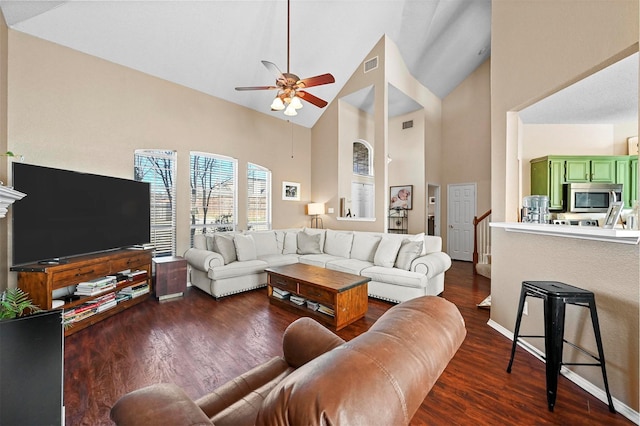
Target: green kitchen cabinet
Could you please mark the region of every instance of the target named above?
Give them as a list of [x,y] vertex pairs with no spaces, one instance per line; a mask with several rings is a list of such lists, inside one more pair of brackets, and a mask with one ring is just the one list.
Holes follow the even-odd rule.
[[638,200],[638,156],[631,156],[630,165],[630,199],[629,197],[630,203],[630,207],[633,207],[633,203]]
[[565,170],[566,172],[565,179],[565,183],[591,182],[604,183],[614,183],[616,178],[616,163],[610,158],[587,158],[580,157],[576,158],[570,158],[566,160]]
[[547,195],[549,198],[549,206],[550,210],[561,210],[563,207],[563,186],[565,162],[565,158],[559,157],[544,157],[531,161],[531,195]]
[[623,185],[623,193],[622,195],[623,199],[618,201],[624,201],[624,207],[626,208],[631,207],[632,191],[630,190],[631,184],[631,161],[629,157],[615,160],[616,174],[615,181],[614,183]]

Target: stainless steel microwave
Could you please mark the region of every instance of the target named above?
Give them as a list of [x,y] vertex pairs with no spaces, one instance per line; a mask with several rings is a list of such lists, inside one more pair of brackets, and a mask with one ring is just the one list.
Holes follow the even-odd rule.
[[611,203],[615,201],[622,201],[623,184],[591,183],[571,183],[565,185],[565,206],[567,212],[584,213],[606,213]]

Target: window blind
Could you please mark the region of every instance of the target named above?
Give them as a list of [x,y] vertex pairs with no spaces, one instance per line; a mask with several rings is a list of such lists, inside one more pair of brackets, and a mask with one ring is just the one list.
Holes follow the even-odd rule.
[[235,230],[237,226],[237,160],[232,158],[213,154],[198,152],[190,152],[191,216],[191,242],[193,246],[193,236],[202,233],[222,232]]
[[142,149],[134,151],[134,180],[148,182],[150,186],[150,205],[151,242],[155,247],[155,256],[171,256],[176,254],[176,208],[175,204],[176,194],[176,187],[175,178],[176,174],[177,152],[167,150],[151,150]]
[[264,167],[252,163],[248,163],[247,190],[247,213],[248,219],[247,230],[271,230],[271,171]]

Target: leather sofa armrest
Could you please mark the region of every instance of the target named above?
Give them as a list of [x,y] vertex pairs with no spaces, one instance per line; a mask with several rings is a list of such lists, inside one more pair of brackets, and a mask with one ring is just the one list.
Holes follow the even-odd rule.
[[283,350],[285,359],[290,366],[297,368],[342,344],[346,342],[341,338],[327,329],[316,321],[306,316],[295,321],[288,326],[283,335]]
[[443,252],[433,252],[435,253],[430,253],[417,258],[411,263],[411,271],[417,272],[425,274],[427,278],[431,278],[443,273],[451,267],[451,259],[449,255]]
[[181,425],[186,426],[205,425],[209,426],[214,425],[211,421],[199,407],[186,394],[181,388],[173,384],[155,384],[129,393],[120,398],[110,410],[110,419],[120,426],[127,425]]
[[215,267],[224,265],[223,257],[218,253],[207,250],[194,248],[190,248],[185,252],[184,256],[189,265],[201,271],[206,272]]

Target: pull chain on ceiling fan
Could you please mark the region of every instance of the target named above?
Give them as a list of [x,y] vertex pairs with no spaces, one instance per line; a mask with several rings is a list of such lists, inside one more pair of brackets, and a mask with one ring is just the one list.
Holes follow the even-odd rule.
[[297,115],[297,109],[302,108],[301,99],[314,105],[320,108],[325,107],[328,103],[324,100],[313,95],[302,89],[327,84],[334,83],[336,79],[329,73],[320,75],[304,79],[300,79],[297,75],[290,73],[290,0],[287,0],[287,72],[283,74],[280,70],[274,63],[264,60],[261,62],[269,71],[276,76],[276,81],[275,86],[260,86],[236,87],[236,91],[267,90],[279,90],[271,105],[271,111],[277,111],[284,110],[284,114],[288,116],[293,116]]

